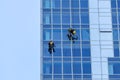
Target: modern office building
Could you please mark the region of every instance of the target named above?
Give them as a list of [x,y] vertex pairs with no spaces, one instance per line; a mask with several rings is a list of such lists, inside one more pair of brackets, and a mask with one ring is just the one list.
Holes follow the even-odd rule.
[[[40,76],[41,80],[120,80],[120,43],[120,28],[120,0],[41,0],[41,27],[40,25],[41,33],[41,62],[41,74]],[[76,35],[78,36],[78,40],[75,41],[75,43],[69,40],[67,36],[69,27],[70,28],[72,28],[76,30]],[[48,41],[53,40],[55,44],[55,51],[51,55],[48,51]]]

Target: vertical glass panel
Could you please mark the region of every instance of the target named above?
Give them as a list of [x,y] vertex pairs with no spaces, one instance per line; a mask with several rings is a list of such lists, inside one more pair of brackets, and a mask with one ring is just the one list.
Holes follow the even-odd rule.
[[90,40],[90,36],[89,29],[81,29],[82,40],[88,40],[86,41]]
[[55,62],[54,65],[54,74],[61,74],[62,71],[62,67],[60,62]]
[[52,64],[50,63],[43,63],[43,73],[46,74],[52,74]]
[[71,46],[68,44],[65,45],[64,43],[63,48],[63,56],[66,57],[70,57],[71,55]]
[[72,13],[72,24],[79,24],[80,22],[79,18],[80,19],[79,17],[79,13]]
[[117,24],[117,14],[116,13],[112,13],[112,22],[113,24]]
[[116,63],[109,63],[109,70],[113,70],[108,72],[113,75],[114,74],[115,75],[116,74],[120,74],[120,68],[119,70],[120,66],[120,63],[114,62]]
[[113,29],[113,40],[118,40],[118,29]]
[[56,56],[59,56],[60,58],[61,54],[61,44],[55,44],[55,53],[52,55]]
[[53,13],[53,24],[60,24],[60,13]]
[[51,30],[49,29],[44,29],[43,32],[43,40],[50,40],[51,38]]
[[60,8],[60,0],[52,0],[52,8],[56,9]]
[[61,30],[59,29],[53,29],[53,40],[61,40]]
[[79,8],[79,0],[71,0],[71,4],[72,8]]
[[111,0],[111,4],[112,8],[116,8],[116,0]]
[[63,73],[66,74],[71,74],[71,63],[69,62],[64,62],[63,65]]
[[80,74],[81,72],[81,66],[80,62],[74,62],[73,65],[73,74]]
[[81,24],[89,24],[89,14],[87,13],[81,13]]
[[119,57],[119,42],[118,41],[114,41],[114,57]]
[[62,23],[65,24],[70,24],[70,13],[62,13]]
[[119,9],[120,7],[120,0],[117,0],[118,6]]
[[80,49],[80,45],[79,44],[77,45],[73,45],[72,47],[73,51],[72,49],[73,53],[73,56],[76,57],[80,57],[81,55]]
[[50,0],[43,0],[43,8],[50,8],[50,4],[51,6]]
[[80,0],[80,4],[81,8],[88,8],[88,0]]
[[88,44],[82,44],[82,56],[85,57],[90,57],[90,45]]
[[65,9],[69,8],[70,5],[68,4],[70,3],[69,0],[62,0],[62,8],[67,8]]
[[118,15],[119,25],[120,23],[120,13],[119,11]]
[[50,24],[51,22],[51,18],[50,13],[44,13],[43,18],[43,23],[46,24]]
[[91,64],[88,62],[84,62],[83,65],[83,74],[91,74]]
[[109,75],[113,75],[113,65],[111,64],[109,64],[108,69],[109,67],[108,71],[109,69]]
[[63,29],[62,33],[64,34],[62,34],[63,40],[69,40],[67,36],[68,32],[68,30],[67,29]]

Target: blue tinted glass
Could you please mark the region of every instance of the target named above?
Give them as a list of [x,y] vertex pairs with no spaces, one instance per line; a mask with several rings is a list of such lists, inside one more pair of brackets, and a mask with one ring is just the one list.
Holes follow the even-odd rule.
[[48,51],[48,44],[45,44],[44,42],[43,49],[43,55],[46,56],[51,56],[51,55]]
[[54,47],[55,51],[53,55],[56,56],[61,56],[61,45],[59,44],[55,44],[55,49]]
[[79,8],[79,0],[71,0],[71,4],[72,8]]
[[81,13],[81,24],[89,24],[89,14],[87,13]]
[[46,74],[51,74],[52,72],[52,64],[50,63],[43,63],[43,73]]
[[61,26],[59,25],[53,25],[53,28],[61,28]]
[[80,4],[81,8],[88,8],[88,0],[80,0]]
[[81,29],[82,40],[90,40],[90,36],[89,29]]
[[72,47],[73,51],[72,49],[73,53],[73,56],[78,57],[80,57],[81,54],[80,49],[80,45],[73,45]]
[[60,0],[52,0],[52,8],[56,9],[60,8]]
[[85,63],[84,61],[83,66],[83,74],[91,74],[91,64],[87,62]]
[[80,22],[79,18],[80,19],[79,17],[79,13],[72,13],[72,24],[79,24]]
[[118,8],[120,8],[120,0],[116,0],[119,2],[117,2],[118,4]]
[[62,7],[65,8],[69,8],[69,2],[70,4],[69,0],[62,0]]
[[83,45],[82,46],[82,56],[85,57],[90,57],[90,48],[89,44],[85,44]]
[[46,24],[50,24],[51,22],[51,18],[50,13],[44,13],[43,18],[43,23]]
[[60,62],[55,62],[54,65],[54,74],[61,74],[62,71],[62,67]]
[[119,70],[120,66],[120,63],[115,63],[114,62],[113,67],[114,74],[120,74],[120,68]]
[[60,13],[53,13],[53,24],[60,24]]
[[51,38],[51,30],[49,29],[44,29],[43,32],[43,40],[50,40]]
[[63,40],[68,40],[67,33],[68,35],[68,30],[67,29],[63,29],[62,31],[63,35],[62,33]]
[[113,40],[118,40],[118,30],[117,29],[113,29]]
[[120,13],[118,13],[118,17],[119,23],[120,25]]
[[71,63],[68,62],[64,62],[63,65],[63,73],[66,74],[71,74]]
[[116,0],[111,0],[111,4],[112,8],[116,8]]
[[52,75],[43,75],[44,80],[49,79],[53,78],[52,77]]
[[112,22],[113,24],[117,24],[117,14],[116,13],[112,13]]
[[71,46],[69,45],[63,45],[63,55],[64,57],[68,57],[71,56]]
[[62,23],[65,24],[70,24],[70,13],[62,13]]
[[59,29],[53,29],[53,40],[61,40],[61,30]]
[[80,62],[78,63],[79,62],[74,62],[73,65],[73,74],[80,74],[81,72],[81,66]]
[[50,8],[50,4],[51,6],[50,0],[43,0],[43,8]]

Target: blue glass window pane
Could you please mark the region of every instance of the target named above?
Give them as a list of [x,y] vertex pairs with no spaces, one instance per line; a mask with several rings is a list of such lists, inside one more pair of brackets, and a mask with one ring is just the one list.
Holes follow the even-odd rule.
[[117,14],[116,13],[112,13],[112,22],[113,24],[117,24]]
[[63,40],[69,40],[67,36],[68,32],[68,30],[67,29],[63,29],[62,33],[64,34],[62,34]]
[[74,62],[73,65],[73,74],[80,74],[81,72],[81,64],[77,62]]
[[79,0],[71,0],[71,4],[72,8],[79,8]]
[[61,40],[61,30],[59,29],[53,29],[53,40]]
[[114,57],[119,57],[119,42],[118,41],[114,41]]
[[83,66],[83,74],[91,74],[91,64],[87,62],[85,63],[84,61]]
[[119,70],[120,66],[120,63],[115,63],[114,62],[113,67],[114,74],[120,74],[120,68]]
[[82,56],[85,57],[90,57],[90,45],[89,44],[85,44],[83,45],[82,46]]
[[62,71],[62,67],[60,62],[55,62],[54,65],[54,74],[61,74]]
[[67,8],[65,9],[69,8],[70,5],[68,4],[70,3],[69,0],[62,0],[62,8]]
[[70,24],[70,13],[62,13],[62,23],[65,24]]
[[87,13],[81,13],[81,24],[89,24],[89,14]]
[[51,6],[50,0],[43,0],[43,8],[50,8],[50,4]]
[[118,17],[119,23],[120,25],[120,13],[118,13]]
[[116,0],[111,0],[111,4],[112,8],[116,8]]
[[88,8],[88,0],[80,0],[80,4],[81,8]]
[[78,57],[82,56],[81,55],[80,49],[80,45],[73,45],[72,47],[73,51],[72,49],[73,53],[73,56]]
[[43,40],[50,40],[51,38],[51,30],[49,29],[44,29],[43,32]]
[[46,24],[50,24],[51,22],[51,18],[50,13],[44,13],[43,18],[43,23]]
[[60,0],[52,0],[52,8],[57,9],[61,8],[60,7]]
[[71,63],[68,62],[64,62],[63,65],[63,73],[66,74],[71,74]]
[[80,22],[79,18],[80,19],[79,17],[79,13],[72,13],[72,24],[79,24]]
[[53,55],[56,56],[61,56],[61,45],[59,44],[55,44],[55,49],[54,47],[55,51]]
[[53,24],[60,24],[60,13],[53,13]]
[[43,73],[46,74],[51,74],[52,72],[52,64],[50,63],[43,63]]
[[86,41],[90,40],[90,34],[89,29],[82,29],[81,32],[82,36],[82,40],[88,40]]
[[117,29],[113,29],[113,40],[118,40],[118,30]]
[[68,57],[71,56],[71,46],[67,44],[65,45],[63,45],[63,55],[64,57]]
[[118,8],[120,8],[120,0],[116,0],[119,2],[117,2],[118,4]]

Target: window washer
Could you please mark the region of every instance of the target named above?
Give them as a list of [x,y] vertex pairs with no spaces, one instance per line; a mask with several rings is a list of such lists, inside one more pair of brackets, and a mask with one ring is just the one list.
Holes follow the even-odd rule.
[[48,46],[48,48],[49,46],[48,51],[51,55],[53,51],[54,53],[55,51],[54,47],[55,47],[54,43],[51,39],[51,41],[49,41]]

